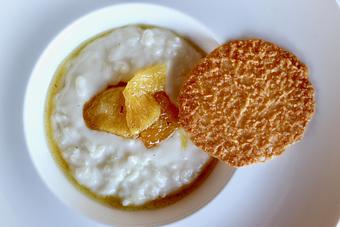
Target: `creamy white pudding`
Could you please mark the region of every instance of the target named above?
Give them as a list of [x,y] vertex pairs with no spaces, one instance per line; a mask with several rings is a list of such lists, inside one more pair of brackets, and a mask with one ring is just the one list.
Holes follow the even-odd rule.
[[122,81],[127,82],[137,70],[153,65],[166,63],[167,67],[166,92],[175,103],[179,89],[186,74],[202,56],[200,52],[188,42],[170,31],[158,28],[142,28],[138,26],[129,26],[114,30],[88,43],[77,53],[64,62],[62,68],[61,86],[52,97],[48,105],[52,105],[52,111],[49,120],[52,126],[52,137],[68,167],[70,172],[77,182],[99,196],[110,196],[118,198],[124,206],[139,206],[154,200],[162,198],[180,190],[197,179],[210,159],[208,155],[197,148],[189,140],[185,146],[183,140],[183,132],[179,129],[175,131],[173,135],[152,149],[147,149],[139,139],[128,139],[108,133],[92,130],[86,127],[83,117],[83,105],[92,97],[109,85],[116,84]]

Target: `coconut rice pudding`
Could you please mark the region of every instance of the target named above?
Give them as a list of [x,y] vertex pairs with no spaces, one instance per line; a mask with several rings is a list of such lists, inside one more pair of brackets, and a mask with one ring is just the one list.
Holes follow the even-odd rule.
[[[189,42],[167,30],[159,28],[132,26],[128,26],[108,32],[87,42],[70,55],[60,67],[50,90],[50,96],[47,107],[47,123],[51,146],[55,154],[61,158],[61,165],[68,175],[82,188],[97,198],[112,198],[124,207],[132,207],[141,206],[177,193],[193,184],[205,170],[212,158],[192,144],[180,127],[176,127],[168,136],[150,147],[146,146],[138,135],[128,136],[121,136],[106,130],[94,130],[84,118],[86,115],[84,107],[99,93],[105,90],[110,86],[118,86],[122,94],[126,95],[129,83],[137,72],[146,68],[159,65],[165,69],[165,78],[164,93],[171,99],[172,105],[176,106],[178,93],[186,74],[202,56],[202,53]],[[130,114],[130,118],[147,111],[151,108],[151,104],[145,105],[141,102],[133,105],[140,105],[141,111]],[[129,107],[121,111],[127,111],[126,116],[128,117]],[[130,105],[125,95],[125,105]]]

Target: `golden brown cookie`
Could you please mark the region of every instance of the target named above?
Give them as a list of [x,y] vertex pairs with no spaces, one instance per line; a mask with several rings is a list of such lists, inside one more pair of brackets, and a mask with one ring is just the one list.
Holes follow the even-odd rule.
[[189,134],[193,143],[211,155],[233,166],[238,167],[267,160],[282,153],[287,146],[301,139],[306,125],[313,115],[315,103],[314,90],[309,80],[307,67],[292,54],[269,42],[257,39],[235,40],[219,47],[202,60],[190,73],[180,92],[179,101],[179,112],[180,124]]

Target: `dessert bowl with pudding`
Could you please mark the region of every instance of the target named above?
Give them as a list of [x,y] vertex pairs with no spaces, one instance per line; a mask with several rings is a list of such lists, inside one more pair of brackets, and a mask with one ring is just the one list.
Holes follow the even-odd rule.
[[41,56],[32,73],[26,93],[24,112],[24,124],[26,139],[30,154],[38,172],[47,185],[61,200],[85,214],[107,224],[130,225],[158,225],[173,222],[193,213],[214,198],[230,179],[234,169],[218,162],[193,144],[178,123],[178,94],[187,74],[202,57],[218,46],[219,42],[216,37],[197,21],[181,13],[168,8],[146,4],[124,4],[101,9],[83,17],[66,28],[54,39]]
[[[47,112],[46,119],[48,138],[55,156],[68,175],[72,176],[77,185],[99,199],[122,208],[149,208],[168,203],[181,196],[201,175],[206,174],[211,170],[213,160],[190,142],[184,131],[176,127],[165,129],[158,127],[165,135],[158,138],[156,130],[148,132],[149,128],[156,123],[158,115],[153,118],[153,110],[158,104],[137,97],[135,102],[125,94],[133,84],[135,91],[129,92],[135,96],[145,85],[145,81],[149,80],[148,85],[152,84],[158,76],[150,78],[151,74],[143,71],[153,71],[160,74],[159,78],[164,77],[159,95],[163,94],[176,113],[176,102],[179,88],[184,78],[193,65],[202,57],[201,51],[196,49],[188,42],[166,29],[134,25],[130,25],[110,31],[84,44],[70,55],[59,68],[51,85],[51,92],[47,101]],[[137,109],[129,116],[133,124],[135,119],[146,118],[147,123],[144,127],[144,121],[137,133],[130,132],[132,127],[124,127],[129,114],[128,100],[132,109]],[[123,93],[125,102],[120,108],[128,108],[121,118],[113,119],[115,112],[110,109],[119,102],[115,97],[120,97]],[[142,77],[137,81],[134,75],[139,73]],[[151,141],[145,137],[157,137]],[[174,125],[177,117],[174,112]],[[148,121],[156,120],[152,125]],[[172,119],[167,119],[170,125]]]

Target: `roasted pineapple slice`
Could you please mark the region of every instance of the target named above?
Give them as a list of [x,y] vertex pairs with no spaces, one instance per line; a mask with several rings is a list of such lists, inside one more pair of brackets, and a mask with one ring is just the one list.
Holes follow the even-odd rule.
[[95,96],[84,105],[83,112],[83,117],[87,126],[91,129],[96,130],[103,131],[115,134],[120,136],[127,137],[131,137],[132,135],[127,125],[126,118],[126,110],[125,106],[123,93],[124,87],[113,87],[99,93]]
[[126,120],[127,126],[132,134],[135,135],[146,129],[154,123],[160,116],[161,112],[161,108],[160,106],[153,96],[154,93],[160,91],[164,90],[166,77],[166,64],[160,64],[143,69],[135,73],[134,77],[128,82],[123,92],[125,100],[126,114]]
[[178,126],[178,108],[172,103],[167,95],[164,91],[154,93],[154,97],[159,104],[161,109],[161,114],[157,121],[149,127],[140,133],[139,137],[144,144],[146,148],[151,148],[155,146],[167,138],[175,131]]
[[123,87],[118,85],[109,87],[104,91],[96,95],[84,105],[83,115],[86,125],[90,128],[95,130],[104,131],[124,137],[131,137],[138,134],[152,125],[161,117],[161,119],[149,130],[155,130],[158,126],[157,135],[151,137],[146,133],[142,134],[148,138],[150,142],[166,138],[171,131],[167,124],[172,115],[167,108],[171,103],[164,91],[160,95],[153,95],[157,92],[164,90],[166,75],[166,66],[163,64],[146,68],[136,72],[132,79]]

